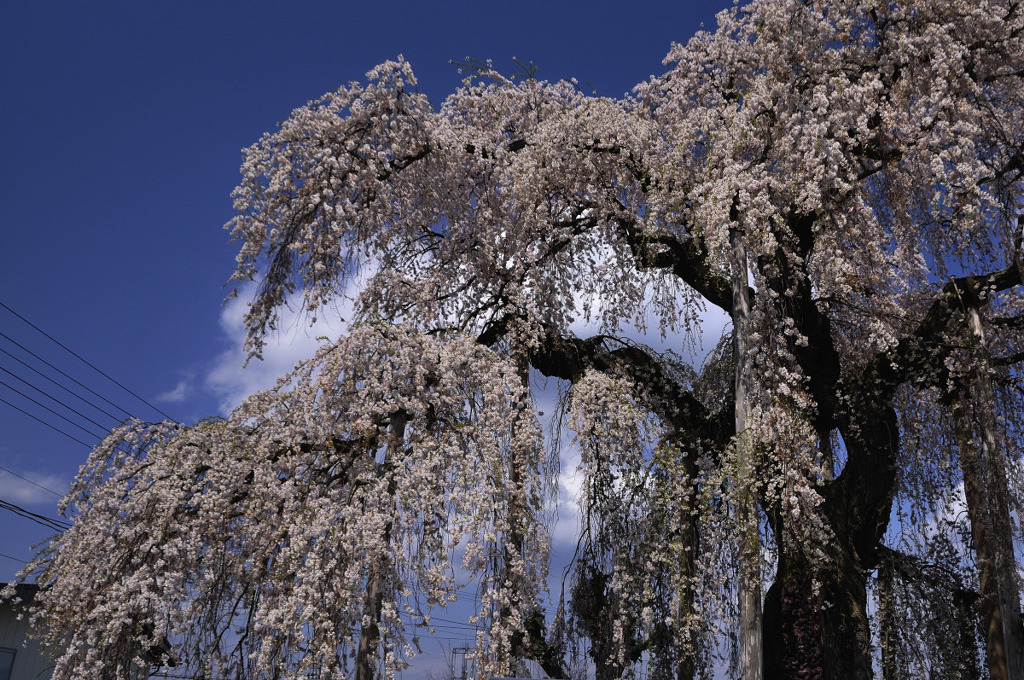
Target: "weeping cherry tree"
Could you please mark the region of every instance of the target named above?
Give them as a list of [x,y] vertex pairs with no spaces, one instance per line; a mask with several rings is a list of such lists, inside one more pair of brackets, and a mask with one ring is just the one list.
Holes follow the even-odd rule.
[[[491,675],[507,672],[518,658],[534,657],[553,673],[710,677],[725,665],[749,678],[1023,677],[1024,659],[1020,614],[1024,304],[1021,249],[1024,158],[1024,8],[1018,0],[757,0],[718,15],[718,28],[671,47],[664,72],[618,100],[585,94],[573,83],[504,76],[483,65],[436,109],[418,90],[410,65],[399,58],[300,108],[246,152],[230,230],[241,248],[233,281],[259,283],[247,314],[248,350],[257,357],[287,303],[323,315],[344,289],[357,297],[356,326],[271,391],[254,396],[228,419],[191,426],[129,426],[96,450],[67,501],[76,524],[39,559],[53,643],[71,642],[57,667],[60,679],[152,652],[243,677],[297,677],[317,663],[336,677],[391,671],[416,651],[412,625],[454,596],[452,548],[460,545],[462,570],[481,579],[479,667]],[[558,618],[543,623],[536,607],[545,570],[543,449],[528,388],[531,373],[563,380],[564,420],[580,453],[582,534]],[[688,351],[710,309],[732,318],[725,337],[701,360]],[[678,351],[656,352],[627,333],[629,326],[662,333]]]

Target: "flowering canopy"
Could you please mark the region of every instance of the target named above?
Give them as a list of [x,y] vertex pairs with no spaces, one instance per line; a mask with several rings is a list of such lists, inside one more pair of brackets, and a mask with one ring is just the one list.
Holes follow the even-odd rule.
[[[599,677],[622,676],[643,659],[657,672],[682,678],[711,673],[737,614],[735,573],[751,534],[735,505],[747,488],[755,494],[764,544],[764,671],[767,677],[855,677],[966,673],[1024,667],[1016,561],[1021,493],[1022,229],[1024,10],[1016,0],[759,0],[720,14],[718,29],[671,48],[667,71],[620,100],[584,95],[573,83],[507,78],[484,67],[434,110],[401,58],[303,107],[246,152],[230,230],[241,246],[234,282],[261,281],[246,318],[254,356],[293,294],[315,316],[364,266],[373,270],[357,297],[360,328],[297,371],[295,388],[256,396],[227,421],[180,430],[129,431],[131,456],[109,442],[95,454],[74,492],[81,515],[48,562],[46,604],[78,637],[66,658],[73,669],[124,638],[152,644],[166,631],[183,637],[182,654],[271,676],[345,658],[337,649],[366,643],[388,668],[404,644],[400,612],[423,616],[413,592],[440,603],[451,591],[446,549],[467,539],[467,567],[497,579],[482,612],[495,626],[482,653],[497,671],[524,655],[562,670],[561,626],[545,644],[527,620],[543,561],[536,430],[522,386],[527,367],[568,381],[569,423],[582,456],[584,535],[575,565],[568,630],[579,635]],[[623,326],[655,324],[670,337],[694,337],[708,305],[733,316],[737,332],[698,366],[621,337]],[[899,607],[915,609],[957,596],[911,632],[899,626]],[[128,608],[94,616],[123,587]],[[84,586],[82,574],[111,568],[111,582]],[[956,634],[957,652],[919,652]],[[245,619],[239,641],[222,634],[237,616]],[[600,329],[590,338],[572,333],[581,318]],[[336,600],[314,613],[307,604],[326,591]],[[379,607],[353,596],[387,589]],[[945,519],[956,506],[967,506],[968,521]],[[459,465],[435,470],[442,451]],[[740,296],[754,301],[741,317]]]
[[[159,650],[165,639],[174,641],[172,661],[216,677],[258,677],[309,672],[313,668],[330,677],[346,671],[346,649],[356,650],[365,615],[374,607],[384,669],[395,669],[414,643],[406,631],[429,622],[429,608],[457,598],[456,567],[484,578],[478,615],[491,624],[485,641],[498,657],[524,607],[534,602],[545,565],[546,541],[539,529],[541,448],[538,429],[516,369],[493,352],[460,336],[442,342],[404,327],[362,326],[300,366],[274,389],[253,395],[226,420],[206,421],[194,427],[129,425],[113,434],[94,452],[70,494],[79,522],[55,542],[47,571],[53,577],[45,599],[48,615],[74,624],[51,629],[54,644],[70,643],[57,666],[60,675],[101,677],[113,658],[128,661],[144,649]],[[452,565],[456,546],[463,559]]]

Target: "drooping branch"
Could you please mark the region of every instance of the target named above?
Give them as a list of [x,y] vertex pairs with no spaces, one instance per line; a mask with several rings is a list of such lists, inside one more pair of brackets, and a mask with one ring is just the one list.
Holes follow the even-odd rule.
[[945,362],[948,355],[943,350],[942,335],[946,330],[951,316],[959,305],[960,290],[973,289],[993,294],[1009,290],[1022,284],[1020,271],[1015,264],[1007,268],[986,274],[953,278],[939,291],[922,319],[912,331],[900,339],[893,349],[880,355],[867,366],[860,383],[863,389],[870,389],[876,392],[881,399],[891,395],[900,384],[909,381],[920,387],[932,385],[944,387],[949,376]]
[[[978,607],[979,593],[968,586],[968,580],[951,568],[880,545],[877,577],[878,611],[877,616],[883,680],[897,680],[920,672],[921,651],[927,649],[936,652],[927,664],[933,675],[978,680],[981,676],[978,650],[975,642],[979,617]],[[913,625],[907,626],[907,610],[914,612]]]
[[737,523],[739,538],[739,597],[740,677],[744,680],[761,680],[764,674],[764,644],[763,640],[760,565],[762,549],[756,488],[757,473],[754,450],[754,440],[749,429],[753,386],[749,321],[752,305],[748,282],[749,267],[745,236],[737,222],[738,216],[734,205],[731,215],[733,225],[730,231],[731,316],[733,324],[734,398],[735,447],[736,451]]
[[[734,432],[730,414],[710,414],[705,406],[689,391],[668,375],[663,364],[647,350],[634,344],[625,344],[612,336],[598,335],[585,339],[548,332],[530,353],[531,364],[545,376],[574,381],[590,368],[605,372],[626,374],[648,387],[646,393],[653,402],[648,405],[678,431],[711,442],[720,447],[725,445]],[[618,345],[610,349],[609,344]]]
[[[620,233],[630,248],[639,267],[646,269],[658,269],[668,271],[698,292],[711,303],[727,312],[731,312],[733,301],[729,279],[713,268],[707,252],[701,248],[698,237],[692,235],[682,240],[672,235],[663,233],[651,234],[639,229],[635,221],[621,218],[618,223]],[[751,289],[749,295],[753,297],[754,293]]]

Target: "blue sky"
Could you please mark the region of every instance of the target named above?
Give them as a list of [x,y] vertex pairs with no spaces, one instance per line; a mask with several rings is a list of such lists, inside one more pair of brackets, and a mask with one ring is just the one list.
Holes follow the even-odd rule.
[[[451,59],[492,58],[499,69],[514,70],[513,57],[539,65],[538,77],[551,80],[574,77],[603,95],[616,96],[662,68],[661,61],[673,41],[686,41],[703,23],[710,28],[726,1],[660,2],[361,2],[177,2],[39,0],[4,3],[0,11],[0,212],[0,301],[159,409],[186,423],[230,408],[245,392],[263,385],[313,348],[310,332],[272,353],[267,363],[242,370],[240,305],[221,306],[236,251],[222,227],[232,216],[230,193],[237,181],[240,152],[299,105],[363,74],[377,63],[403,53],[435,106],[460,83]],[[30,350],[119,407],[147,420],[160,416],[0,306],[0,380],[33,394],[12,372],[58,397],[66,394],[19,364],[12,354],[62,382],[67,380],[25,353]],[[63,493],[89,449],[0,402],[0,467]],[[9,580],[49,531],[11,512],[0,510],[0,581]],[[55,516],[56,496],[0,470],[0,499],[44,515]],[[96,439],[0,385],[0,397],[90,444]],[[34,397],[88,429],[100,429],[34,393]],[[113,421],[77,406],[101,425]],[[91,395],[89,399],[111,412],[114,407]]]

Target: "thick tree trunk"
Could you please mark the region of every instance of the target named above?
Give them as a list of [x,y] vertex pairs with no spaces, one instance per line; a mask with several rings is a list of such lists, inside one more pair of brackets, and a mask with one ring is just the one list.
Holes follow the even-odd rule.
[[764,625],[765,633],[765,679],[784,680],[795,678],[806,680],[847,680],[872,678],[866,586],[858,560],[844,550],[841,554],[832,556],[833,562],[825,567],[810,564],[801,554],[780,552],[779,569],[777,576],[766,597]]
[[747,330],[750,307],[746,248],[741,235],[736,229],[730,229],[730,237],[732,254],[731,273],[733,296],[732,312],[735,368],[735,417],[738,475],[737,521],[740,542],[739,561],[740,676],[744,680],[761,680],[763,674],[761,576],[759,565],[761,549],[758,522],[757,502],[753,487],[755,473],[748,427],[750,378],[748,361]]
[[969,333],[972,358],[968,394],[955,402],[953,410],[959,445],[959,460],[963,479],[980,585],[982,625],[986,643],[986,658],[991,680],[1024,680],[1024,637],[1016,578],[1017,567],[1013,551],[1012,524],[1009,509],[1009,495],[1004,459],[994,408],[994,395],[989,376],[989,362],[976,292],[968,289],[962,297]]
[[[677,521],[680,529],[672,538],[689,547],[682,559],[681,569],[682,573],[676,586],[677,605],[674,614],[674,634],[677,647],[675,670],[675,680],[694,680],[698,672],[697,660],[701,651],[701,643],[700,636],[695,628],[690,625],[695,618],[699,619],[699,613],[695,611],[695,589],[693,585],[697,576],[697,556],[700,552],[699,505],[696,498],[696,492],[693,491],[679,501]],[[698,478],[699,472],[696,464],[697,454],[692,452],[679,462],[685,470],[686,479],[691,482]]]
[[892,560],[885,560],[879,566],[878,574],[877,605],[876,619],[878,623],[881,673],[882,680],[899,680],[899,667],[897,653],[899,627],[902,623],[900,615],[893,603],[895,582],[894,567]]
[[[765,599],[765,677],[774,680],[797,678],[832,680],[869,680],[873,677],[870,630],[867,609],[867,572],[877,564],[876,548],[886,530],[896,486],[894,466],[899,444],[899,431],[895,411],[871,391],[855,392],[839,416],[848,455],[847,464],[837,479],[824,483],[819,517],[824,521],[832,537],[824,546],[800,546],[786,526],[786,518],[775,512],[769,514],[779,547],[778,573]],[[809,557],[807,548],[822,548],[826,559]]]
[[[380,639],[380,631],[379,627],[383,598],[383,594],[380,589],[379,576],[375,574],[370,577],[367,588],[367,605],[364,617],[364,625],[361,631],[355,665],[355,680],[373,680],[375,660],[377,649]],[[369,619],[369,623],[365,624],[366,619]]]

